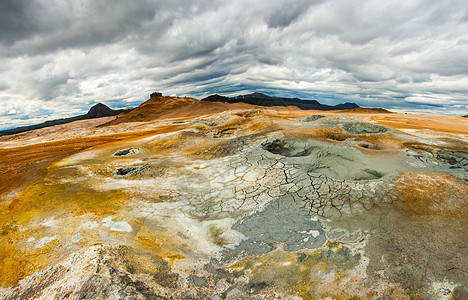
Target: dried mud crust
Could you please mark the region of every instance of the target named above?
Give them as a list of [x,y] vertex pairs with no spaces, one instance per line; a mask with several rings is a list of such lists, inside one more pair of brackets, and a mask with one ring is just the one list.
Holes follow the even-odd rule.
[[[309,214],[316,214],[327,217],[338,217],[343,214],[348,214],[353,211],[370,210],[373,206],[386,205],[395,200],[390,191],[392,178],[396,175],[391,167],[370,158],[354,148],[312,140],[287,138],[281,135],[273,134],[267,137],[260,136],[233,140],[229,147],[224,148],[221,158],[212,160],[202,169],[195,169],[191,173],[180,178],[177,193],[178,201],[188,204],[183,209],[194,217],[204,219],[213,219],[230,216],[240,216],[275,199],[286,199],[306,208]],[[198,190],[194,191],[190,186],[198,186]],[[225,157],[224,153],[236,153]]]

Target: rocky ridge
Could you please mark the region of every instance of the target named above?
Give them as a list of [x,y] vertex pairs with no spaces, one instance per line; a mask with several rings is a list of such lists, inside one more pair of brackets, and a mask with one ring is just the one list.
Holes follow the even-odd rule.
[[255,92],[255,93],[233,97],[228,97],[217,95],[212,95],[205,98],[200,101],[215,102],[238,103],[245,103],[253,105],[268,106],[293,106],[297,107],[301,109],[312,110],[331,110],[354,109],[359,107],[357,104],[348,102],[343,104],[340,104],[333,106],[321,104],[315,100],[304,100],[297,98],[274,97],[266,95],[261,93]]

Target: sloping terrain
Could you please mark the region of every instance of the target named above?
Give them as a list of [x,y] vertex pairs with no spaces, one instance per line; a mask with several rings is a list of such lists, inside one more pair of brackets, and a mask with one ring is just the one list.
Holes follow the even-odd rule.
[[99,122],[88,120],[48,129],[37,137],[34,132],[0,139],[0,298],[7,299],[467,299],[468,244],[466,237],[468,230],[468,120],[462,117],[420,116],[354,111],[318,112],[287,108],[270,108],[239,104],[213,103],[201,104],[197,99],[155,96],[122,118],[108,117]]
[[235,104],[221,103],[214,103],[199,101],[199,100],[187,97],[182,98],[178,97],[165,97],[158,93],[153,93],[150,98],[150,99],[140,105],[129,113],[123,116],[121,116],[105,125],[112,125],[121,124],[127,122],[141,122],[150,121],[156,119],[192,118],[221,112],[234,109],[252,109],[253,106],[242,103]]

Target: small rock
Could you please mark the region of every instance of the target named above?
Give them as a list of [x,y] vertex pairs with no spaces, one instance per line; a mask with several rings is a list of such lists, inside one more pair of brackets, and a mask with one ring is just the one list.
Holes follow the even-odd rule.
[[142,175],[151,173],[151,166],[141,165],[139,166],[132,166],[119,168],[114,172],[114,176],[118,178],[125,178],[137,175]]
[[139,148],[130,147],[132,148],[121,149],[115,152],[113,155],[114,156],[120,157],[125,156],[129,156],[137,154],[141,151],[140,150]]
[[440,288],[439,291],[443,296],[448,296],[451,292],[451,290],[447,288]]

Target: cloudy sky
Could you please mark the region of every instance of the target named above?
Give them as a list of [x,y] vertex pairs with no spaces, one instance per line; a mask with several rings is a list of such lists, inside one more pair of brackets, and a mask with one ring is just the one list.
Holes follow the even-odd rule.
[[102,102],[114,108],[134,106],[146,100],[152,91],[161,91],[167,95],[193,96],[199,99],[210,94],[234,95],[258,91],[277,96],[296,96],[306,99],[316,99],[323,103],[334,104],[350,101],[362,106],[383,107],[400,111],[461,115],[468,114],[468,2],[464,0],[274,0],[199,0],[134,0],[130,1],[108,0],[1,0],[0,5],[0,129],[83,113],[95,103]]

